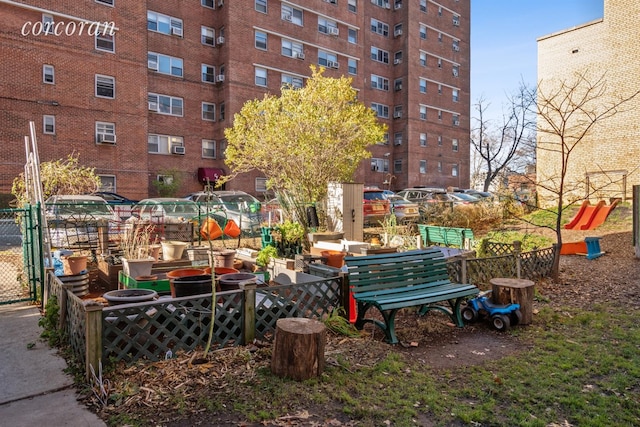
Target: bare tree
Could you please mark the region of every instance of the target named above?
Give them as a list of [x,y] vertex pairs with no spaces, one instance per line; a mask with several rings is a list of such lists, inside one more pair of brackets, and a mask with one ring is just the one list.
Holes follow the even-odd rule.
[[532,91],[523,82],[517,92],[508,98],[507,109],[503,114],[502,124],[495,124],[484,116],[489,105],[482,96],[475,105],[477,115],[473,119],[477,125],[472,129],[471,144],[474,149],[484,175],[483,190],[488,191],[490,184],[507,169],[516,169],[522,165],[515,162],[532,153],[531,148],[534,144],[535,138],[533,137],[535,120],[531,107],[535,104],[535,97],[531,97]]
[[[568,179],[568,173],[573,164],[572,155],[576,149],[593,136],[596,125],[623,111],[623,106],[638,95],[640,89],[627,96],[622,97],[608,91],[604,74],[590,80],[586,72],[579,72],[564,80],[540,81],[537,88],[537,140],[538,160],[543,156],[546,165],[552,167],[549,172],[542,173],[538,170],[538,188],[552,195],[557,215],[554,226],[559,250],[562,247],[562,211],[584,197],[584,183]],[[559,251],[554,261],[553,276],[557,280],[559,272]],[[593,188],[586,191],[595,191]]]

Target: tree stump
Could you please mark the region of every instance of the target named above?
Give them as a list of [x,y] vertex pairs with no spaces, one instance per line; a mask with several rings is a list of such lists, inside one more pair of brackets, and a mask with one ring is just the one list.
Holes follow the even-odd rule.
[[303,318],[282,318],[277,321],[271,361],[271,372],[278,376],[291,378],[299,381],[322,375],[324,368],[324,352],[326,341],[326,328],[324,324],[316,320]]
[[492,301],[496,304],[505,304],[516,303],[520,305],[520,310],[522,314],[522,319],[520,323],[525,325],[532,323],[533,315],[534,286],[535,284],[533,281],[524,279],[502,278],[494,278],[489,280],[492,286]]

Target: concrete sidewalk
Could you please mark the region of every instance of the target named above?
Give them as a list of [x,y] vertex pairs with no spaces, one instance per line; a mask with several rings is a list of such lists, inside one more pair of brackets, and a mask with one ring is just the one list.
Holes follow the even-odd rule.
[[72,377],[62,372],[67,366],[65,360],[57,354],[57,350],[49,348],[48,344],[39,338],[43,328],[37,325],[41,314],[37,307],[26,303],[19,303],[0,307],[0,424],[17,427],[46,425],[59,426],[107,426],[102,420],[76,400]]

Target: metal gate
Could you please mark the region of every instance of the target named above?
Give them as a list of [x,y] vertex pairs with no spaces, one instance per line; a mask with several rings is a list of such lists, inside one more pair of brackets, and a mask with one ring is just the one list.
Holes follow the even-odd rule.
[[41,299],[43,288],[44,269],[43,258],[42,229],[37,225],[40,217],[40,205],[28,205],[24,208],[16,209],[0,209],[0,305],[24,301],[36,301]]

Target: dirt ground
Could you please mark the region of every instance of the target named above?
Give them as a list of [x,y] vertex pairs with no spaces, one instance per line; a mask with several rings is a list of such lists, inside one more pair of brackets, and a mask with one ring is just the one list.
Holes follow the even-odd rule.
[[[382,332],[368,324],[361,338],[349,338],[329,334],[325,354],[326,364],[333,364],[339,358],[359,365],[372,366],[391,352],[400,352],[407,358],[427,364],[436,369],[443,369],[482,364],[526,349],[528,344],[520,341],[517,336],[493,331],[487,322],[481,322],[458,329],[443,314],[431,313],[423,318],[410,313],[398,316],[396,328],[400,344],[392,347],[384,342]],[[547,279],[536,282],[536,300],[534,304],[534,315],[544,305],[558,311],[567,306],[587,308],[596,301],[606,301],[622,308],[632,305],[637,309],[640,305],[640,260],[635,257],[631,231],[627,228],[598,231],[563,231],[563,242],[583,240],[587,236],[599,236],[603,256],[592,260],[580,255],[562,255],[561,260],[561,271],[559,284]],[[253,363],[250,367],[246,360],[238,360],[237,350],[221,350],[204,366],[179,374],[194,355],[185,355],[169,362],[160,362],[153,368],[130,367],[126,372],[126,383],[142,385],[141,390],[168,389],[182,385],[186,394],[193,392],[193,388],[183,384],[210,381],[214,372],[225,372],[230,376],[225,382],[233,382],[234,378],[251,377],[257,368],[269,366],[270,352],[268,343],[259,343],[251,348]],[[151,391],[132,397],[118,407],[108,406],[98,412],[104,419],[120,411],[139,411],[151,414],[161,425],[172,426],[209,425],[250,426],[232,413],[202,414],[202,408],[193,407],[194,411],[178,418],[169,414],[173,409],[154,400]],[[286,425],[290,426],[321,425],[311,417],[291,418],[270,421],[259,425]],[[331,408],[308,408],[323,416],[315,419],[326,419]],[[352,425],[336,414],[335,427]],[[95,398],[88,397],[87,402],[97,410]],[[111,385],[114,392],[120,386],[115,378]],[[541,233],[550,233],[549,230],[537,230]],[[161,413],[166,406],[167,413]],[[163,374],[156,374],[159,369]]]

